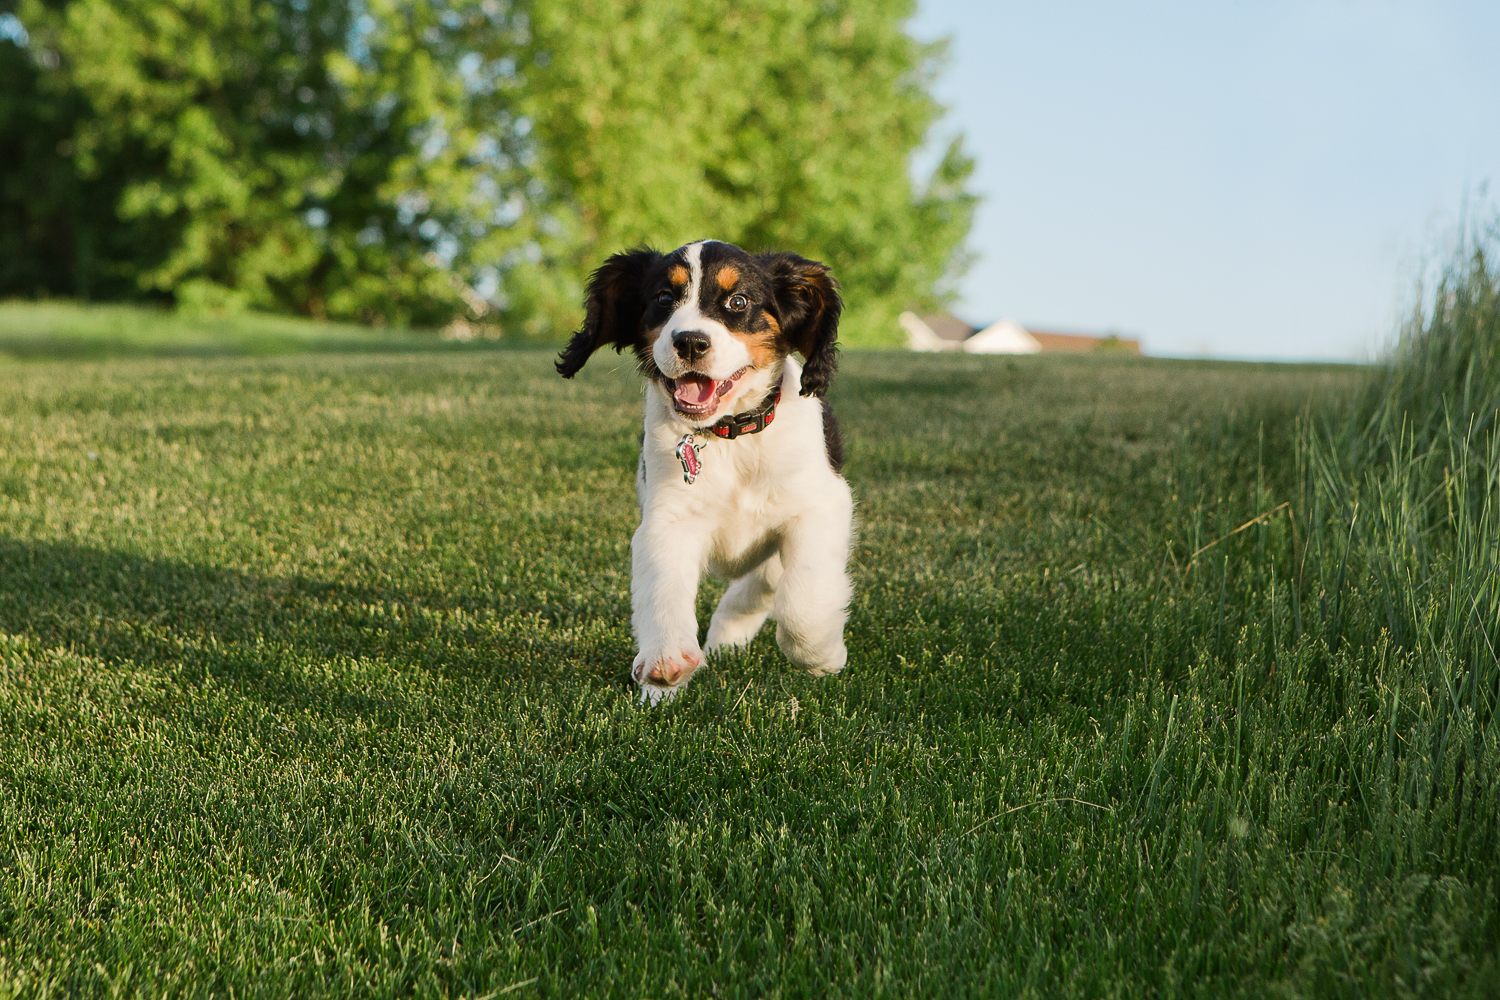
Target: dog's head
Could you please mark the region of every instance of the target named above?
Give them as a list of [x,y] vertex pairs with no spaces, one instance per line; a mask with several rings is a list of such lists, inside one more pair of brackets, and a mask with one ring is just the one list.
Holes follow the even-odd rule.
[[595,351],[605,346],[635,350],[641,369],[666,395],[677,413],[694,426],[706,426],[721,416],[755,404],[781,372],[783,358],[795,351],[805,358],[800,395],[824,395],[836,366],[836,338],[842,304],[835,282],[824,265],[789,253],[752,255],[731,244],[701,240],[666,255],[645,247],[611,256],[593,275],[588,287],[585,322],[560,355],[556,368],[565,377],[572,377]]

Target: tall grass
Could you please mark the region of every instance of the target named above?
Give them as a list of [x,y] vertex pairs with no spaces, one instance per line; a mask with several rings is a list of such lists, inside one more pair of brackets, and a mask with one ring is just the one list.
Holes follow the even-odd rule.
[[1480,724],[1493,724],[1500,677],[1497,643],[1500,636],[1500,515],[1496,473],[1500,473],[1500,278],[1482,241],[1466,246],[1444,272],[1429,309],[1418,313],[1404,329],[1390,366],[1354,403],[1341,426],[1308,432],[1302,443],[1306,505],[1311,517],[1307,564],[1317,568],[1315,575],[1331,648],[1350,637],[1370,641],[1369,629],[1383,629],[1431,668],[1447,725],[1467,712]]
[[1493,240],[1470,241],[1449,263],[1431,300],[1406,326],[1388,367],[1356,398],[1340,423],[1306,426],[1300,443],[1306,540],[1297,556],[1306,600],[1316,602],[1316,640],[1330,662],[1345,647],[1372,649],[1388,643],[1396,654],[1372,673],[1368,693],[1390,718],[1381,772],[1369,774],[1365,791],[1405,816],[1428,815],[1411,828],[1427,834],[1406,849],[1427,851],[1460,869],[1481,856],[1492,881],[1497,832],[1496,776],[1500,771],[1500,657],[1500,499],[1496,493],[1500,464],[1500,272],[1491,264]]

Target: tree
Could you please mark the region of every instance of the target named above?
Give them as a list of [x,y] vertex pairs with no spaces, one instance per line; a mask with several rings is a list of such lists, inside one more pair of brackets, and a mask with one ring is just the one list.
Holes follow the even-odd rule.
[[114,209],[126,181],[127,163],[113,163],[86,182],[70,166],[76,124],[86,109],[76,92],[50,85],[49,65],[56,53],[26,49],[28,36],[13,16],[0,23],[7,31],[0,35],[0,294],[59,295],[115,299],[139,294],[136,284],[120,267],[121,260],[148,251],[153,237],[148,228],[117,219]]
[[[145,233],[108,266],[133,281],[137,292],[199,307],[254,307],[376,322],[440,323],[463,307],[454,275],[489,202],[505,196],[490,168],[514,143],[482,119],[483,60],[458,73],[454,64],[465,33],[493,47],[508,29],[498,2],[453,5],[335,0],[77,0],[56,7],[24,0],[19,14],[30,35],[37,107],[68,104],[75,113],[57,147],[78,186],[111,200],[114,229]],[[88,232],[77,218],[65,220],[76,233]]]
[[532,268],[511,268],[510,281],[536,323],[554,316],[566,325],[585,273],[608,253],[642,241],[672,247],[693,239],[715,236],[754,249],[787,248],[828,262],[843,284],[849,307],[843,333],[849,343],[886,344],[897,342],[896,314],[912,305],[934,305],[967,261],[962,249],[975,201],[963,188],[972,166],[956,140],[926,185],[913,184],[909,161],[942,111],[928,92],[943,46],[918,44],[902,28],[914,10],[910,0],[739,0],[732,4],[647,0],[583,0],[569,5],[535,4],[527,83],[520,106],[533,124],[540,175],[548,196],[536,206],[547,222],[541,257]]

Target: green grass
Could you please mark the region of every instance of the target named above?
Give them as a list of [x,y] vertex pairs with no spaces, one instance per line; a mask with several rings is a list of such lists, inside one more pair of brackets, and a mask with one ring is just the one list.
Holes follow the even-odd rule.
[[1480,716],[1494,712],[1500,687],[1495,651],[1500,640],[1500,423],[1500,273],[1491,265],[1482,243],[1462,249],[1445,271],[1428,312],[1414,316],[1403,331],[1393,364],[1335,419],[1309,428],[1302,450],[1310,467],[1305,502],[1323,536],[1312,539],[1328,554],[1314,561],[1325,568],[1333,566],[1332,551],[1341,545],[1350,551],[1362,589],[1350,596],[1367,604],[1366,620],[1389,630],[1402,645],[1418,651],[1451,675],[1457,705],[1469,703]]
[[[1471,712],[1439,761],[1429,743],[1432,681],[1420,658],[1364,621],[1331,644],[1309,557],[1297,418],[1307,405],[1348,398],[1366,377],[1356,369],[1045,357],[1013,360],[849,353],[835,389],[861,521],[846,673],[818,682],[792,671],[769,636],[706,669],[672,705],[643,711],[629,684],[628,572],[640,387],[625,362],[603,354],[573,383],[555,378],[542,351],[11,364],[0,378],[0,995],[107,996],[1493,996],[1500,931],[1497,738],[1493,720]],[[1296,505],[1235,534],[1234,528],[1288,499]]]
[[0,357],[23,360],[102,359],[106,358],[271,356],[312,352],[426,351],[462,349],[463,345],[440,339],[434,331],[383,330],[343,323],[324,322],[260,313],[238,313],[221,316],[184,314],[123,305],[90,305],[62,301],[38,302],[0,301]]

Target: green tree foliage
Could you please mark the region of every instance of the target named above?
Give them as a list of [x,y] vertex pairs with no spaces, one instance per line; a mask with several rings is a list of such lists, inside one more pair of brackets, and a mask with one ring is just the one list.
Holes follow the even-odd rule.
[[526,112],[534,123],[542,176],[549,186],[552,223],[543,262],[514,277],[513,288],[536,289],[538,319],[557,311],[549,298],[576,299],[578,280],[603,254],[640,241],[671,247],[701,237],[722,238],[752,249],[786,247],[830,263],[843,284],[850,308],[843,335],[851,342],[882,344],[897,337],[896,313],[911,304],[932,304],[958,269],[975,199],[964,188],[972,164],[956,140],[924,190],[914,190],[908,162],[942,112],[928,91],[943,46],[918,44],[900,28],[914,10],[909,0],[844,0],[839,3],[807,3],[803,0],[742,0],[735,3],[682,3],[678,0],[583,0],[575,4],[536,4],[530,86],[522,93]]
[[667,246],[710,235],[754,248],[787,247],[831,263],[851,300],[846,340],[874,344],[891,339],[899,309],[934,302],[960,266],[974,199],[963,188],[971,165],[955,141],[927,183],[913,184],[909,160],[941,112],[928,90],[942,47],[915,42],[901,28],[913,10],[909,0],[844,0],[816,5],[780,0],[694,5],[671,0],[587,0],[567,5],[486,0],[20,0],[26,45],[0,41],[0,214],[0,293],[159,298],[197,307],[250,307],[376,322],[441,323],[476,301],[475,285],[501,307],[506,329],[551,339],[572,327],[586,274],[605,254],[642,241]]
[[[912,304],[932,304],[958,266],[974,203],[963,187],[972,165],[955,140],[925,189],[914,190],[908,162],[942,111],[928,93],[942,46],[916,43],[901,27],[914,11],[910,0],[842,0],[836,3],[776,0],[697,4],[668,0],[582,0],[570,5],[536,5],[530,85],[524,92],[524,110],[535,124],[542,176],[553,194],[553,233],[534,278],[542,295],[576,299],[579,279],[604,254],[641,241],[672,247],[700,237],[721,238],[753,249],[786,248],[830,262],[850,301],[844,337],[860,344],[890,342],[897,336],[896,313]],[[545,297],[533,313],[544,317],[554,311]]]
[[[75,126],[87,109],[75,90],[54,86],[55,52],[26,50],[12,40],[0,40],[0,295],[74,295],[88,299],[130,298],[139,290],[120,262],[152,252],[152,232],[146,227],[118,218],[115,211],[130,164],[124,162],[107,163],[86,180],[70,167]],[[4,26],[18,31],[20,22],[10,19]]]
[[[73,113],[56,144],[48,133],[25,163],[54,162],[65,185],[94,191],[112,210],[92,219],[54,213],[54,239],[78,243],[101,221],[110,230],[135,234],[104,263],[117,292],[122,281],[190,306],[245,306],[379,322],[442,322],[463,306],[454,280],[489,192],[499,194],[491,164],[504,155],[505,134],[485,123],[495,91],[478,56],[457,67],[466,34],[491,44],[509,31],[498,4],[476,4],[461,12],[428,4],[351,4],[343,0],[77,0],[56,7],[26,0],[19,6],[30,49],[29,79],[36,109],[64,106]],[[89,282],[53,279],[44,289],[89,294]]]

